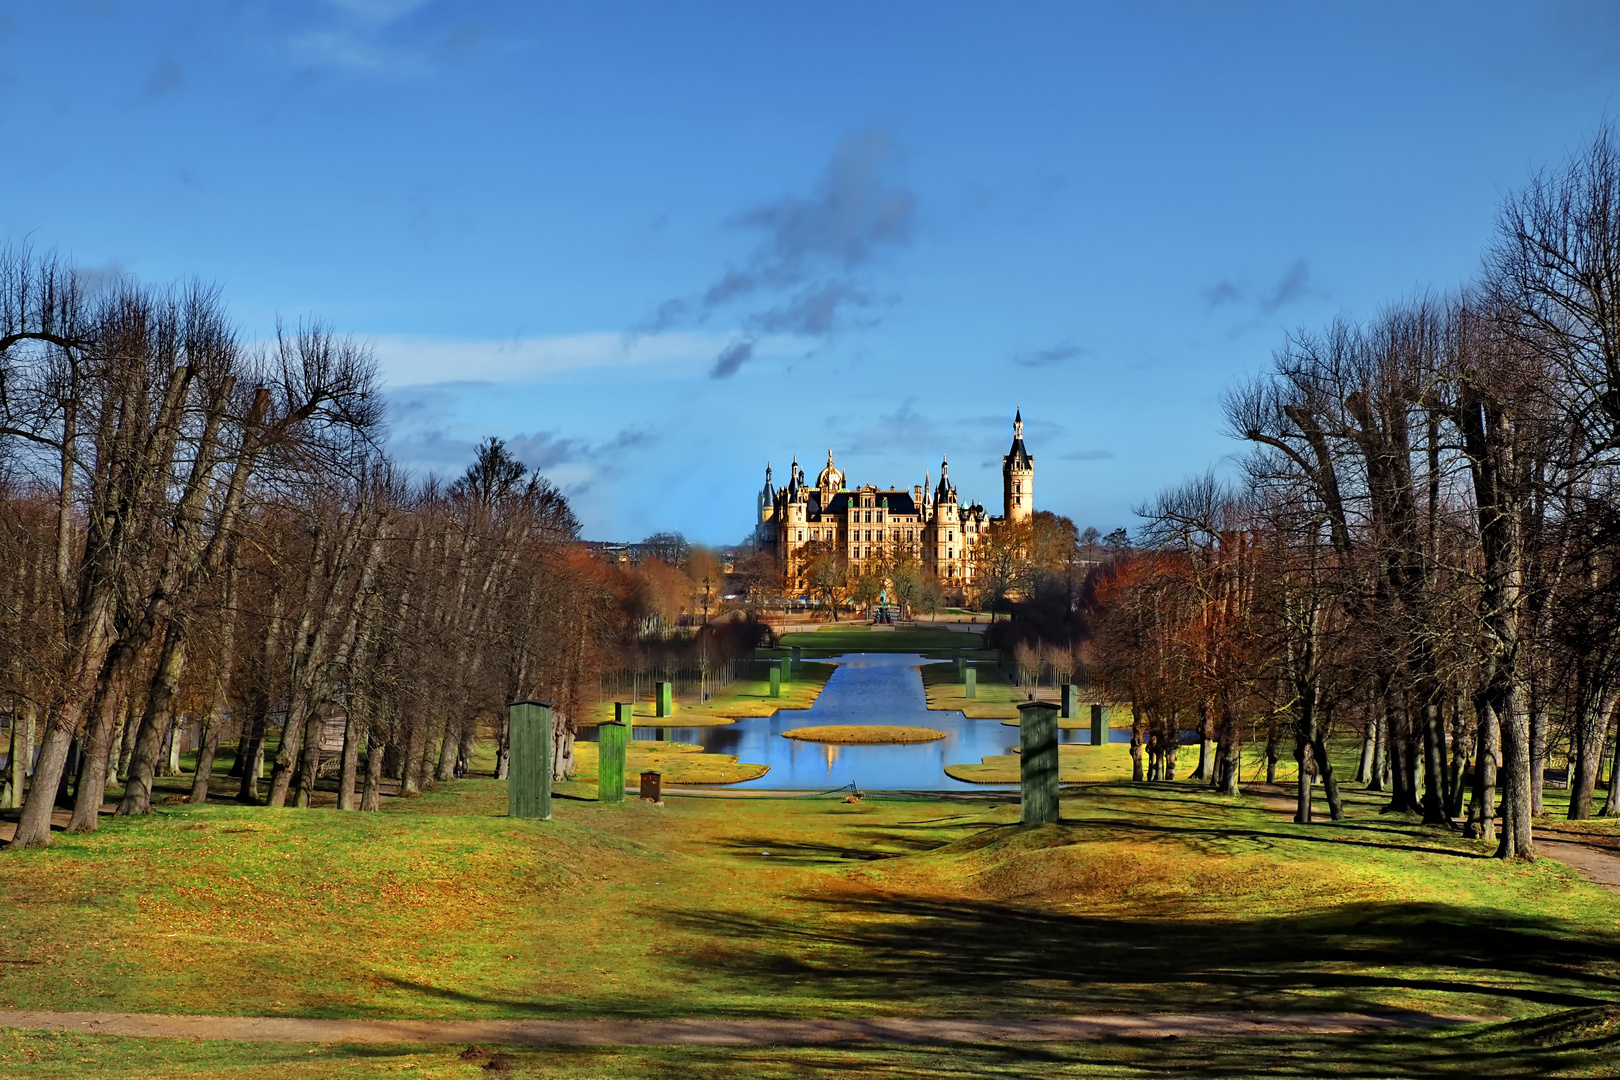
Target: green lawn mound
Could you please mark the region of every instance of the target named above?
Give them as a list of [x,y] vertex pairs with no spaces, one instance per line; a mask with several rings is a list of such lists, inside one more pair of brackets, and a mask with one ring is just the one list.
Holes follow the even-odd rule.
[[[765,775],[770,767],[764,764],[740,763],[735,755],[703,753],[701,746],[687,743],[636,740],[627,749],[625,770],[628,784],[633,788],[640,773],[649,770],[661,772],[664,785],[731,784],[756,779]],[[575,743],[576,781],[595,784],[598,777],[598,744],[580,741]]]
[[782,733],[783,737],[797,740],[850,745],[902,744],[922,743],[945,739],[945,733],[931,728],[903,725],[829,725],[797,728]]
[[[1132,770],[1128,744],[1110,744],[1094,748],[1087,744],[1059,744],[1059,777],[1061,782],[1095,782],[1130,778]],[[1019,754],[987,756],[977,764],[954,764],[943,767],[946,775],[963,782],[989,784],[1019,783]]]

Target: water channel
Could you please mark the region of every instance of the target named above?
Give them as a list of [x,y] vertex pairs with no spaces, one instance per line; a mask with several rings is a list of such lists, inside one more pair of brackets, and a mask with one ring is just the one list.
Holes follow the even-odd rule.
[[[928,710],[919,666],[936,662],[916,654],[855,653],[817,661],[838,666],[809,710],[780,710],[771,717],[746,718],[718,727],[634,727],[634,739],[677,741],[701,745],[706,752],[736,755],[741,762],[769,764],[771,770],[761,778],[726,787],[807,790],[829,790],[854,783],[862,790],[955,790],[994,787],[957,781],[943,773],[946,764],[973,764],[988,756],[1013,753],[1019,745],[1019,730],[994,719],[967,719],[962,712]],[[781,732],[804,726],[865,724],[917,725],[945,732],[944,740],[908,745],[842,745],[815,743],[783,738]],[[1064,731],[1059,736],[1066,742],[1089,742],[1088,731]],[[1129,731],[1112,731],[1113,740],[1129,741]]]

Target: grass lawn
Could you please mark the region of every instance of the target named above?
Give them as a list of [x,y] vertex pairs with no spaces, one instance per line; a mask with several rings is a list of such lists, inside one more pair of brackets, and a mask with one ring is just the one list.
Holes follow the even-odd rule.
[[[779,708],[808,709],[820,693],[837,665],[804,661],[791,681],[781,685],[779,698],[770,697],[769,676],[738,679],[712,696],[709,701],[701,704],[677,702],[673,716],[663,718],[656,717],[654,703],[650,700],[635,703],[634,716],[648,727],[694,727],[726,725],[742,717],[769,716]],[[586,722],[587,727],[614,719],[613,702],[603,702],[593,706]]]
[[994,652],[982,648],[982,634],[977,631],[963,631],[919,625],[915,627],[873,627],[862,624],[823,627],[816,631],[787,633],[778,639],[784,649],[796,646],[825,655],[835,655],[847,652],[892,652],[917,653],[942,658],[950,658],[958,648],[971,658],[990,658]]
[[1004,719],[1018,717],[1017,704],[1027,700],[1024,692],[1010,682],[995,664],[976,664],[976,697],[971,699],[964,697],[964,684],[958,683],[954,664],[932,664],[921,666],[921,671],[928,708],[939,710],[958,710],[973,719]]
[[[1504,866],[1455,834],[1375,811],[1380,797],[1352,791],[1350,821],[1300,827],[1252,798],[1223,799],[1194,782],[1147,786],[1106,779],[1065,788],[1062,825],[1018,829],[1016,797],[682,799],[602,805],[562,788],[549,823],[506,819],[504,782],[469,778],[370,814],[175,804],[145,819],[109,821],[93,835],[58,835],[53,849],[0,855],[0,1006],[253,1015],[421,1018],[1019,1016],[1118,1011],[1425,1011],[1505,1017],[1451,1031],[1342,1036],[924,1048],[725,1049],[508,1048],[514,1077],[1248,1075],[1275,1069],[1301,1076],[1611,1075],[1620,1034],[1620,926],[1614,897],[1550,860]],[[0,1075],[11,1077],[491,1076],[454,1046],[327,1047],[193,1042],[0,1032]],[[1099,749],[1106,769],[1130,762],[1122,744]]]
[[[704,753],[701,746],[692,744],[638,740],[630,743],[626,750],[625,770],[627,787],[634,789],[643,770],[658,770],[662,775],[661,784],[731,784],[754,779],[766,775],[770,766],[753,763],[740,763],[735,755]],[[574,745],[576,768],[574,783],[582,786],[578,793],[585,794],[587,788],[593,798],[599,774],[598,743],[576,741]]]

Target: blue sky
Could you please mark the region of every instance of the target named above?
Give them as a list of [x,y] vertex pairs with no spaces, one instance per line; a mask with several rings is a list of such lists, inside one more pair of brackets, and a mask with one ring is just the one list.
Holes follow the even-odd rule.
[[1021,400],[1037,468],[1037,505],[1104,529],[1133,524],[1132,505],[1235,451],[1221,431],[1217,402],[1233,381],[1262,367],[1289,328],[1364,316],[1414,290],[1454,288],[1473,274],[1502,195],[1577,146],[1620,107],[1620,4],[461,3],[378,0],[134,4],[80,0],[0,6],[0,238],[61,250],[86,266],[161,281],[193,275],[220,282],[248,337],[268,334],[277,319],[317,318],[373,343],[392,399],[391,448],[416,473],[460,471],[479,437],[501,435],[569,492],[591,537],[633,539],[668,527],[713,544],[744,536],[767,459],[782,479],[794,453],[813,477],[830,446],[855,483],[914,484],[947,453],[960,492],[995,506],[1013,409]]

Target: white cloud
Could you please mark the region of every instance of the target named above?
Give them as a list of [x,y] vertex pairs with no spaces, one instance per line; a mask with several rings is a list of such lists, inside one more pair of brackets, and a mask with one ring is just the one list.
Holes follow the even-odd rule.
[[[533,382],[564,373],[626,369],[658,369],[668,375],[704,375],[712,364],[714,355],[731,339],[722,335],[687,332],[672,332],[638,335],[602,332],[559,336],[476,341],[392,335],[370,339],[384,384],[396,387],[453,382]],[[794,340],[784,337],[756,342],[755,356],[783,355],[803,350]]]

